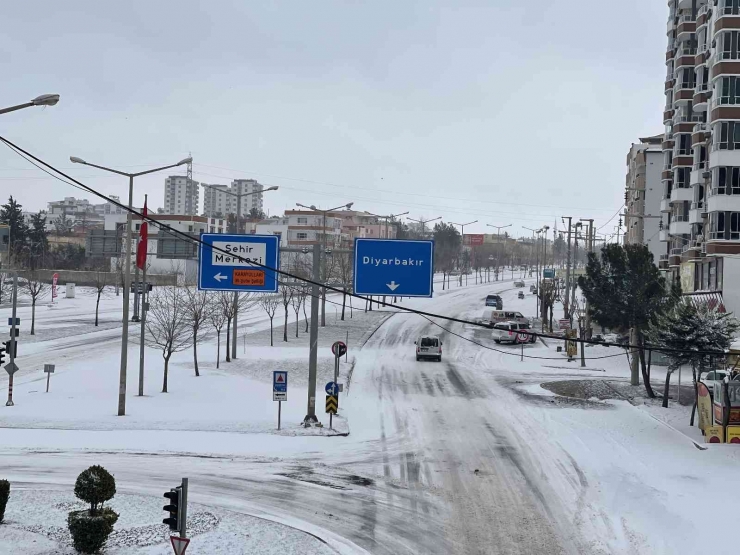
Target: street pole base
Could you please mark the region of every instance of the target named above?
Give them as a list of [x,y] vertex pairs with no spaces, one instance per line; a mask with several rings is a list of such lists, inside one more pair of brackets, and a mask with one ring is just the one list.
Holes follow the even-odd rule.
[[6,406],[14,406],[14,404],[12,400],[8,400],[6,403]]
[[314,415],[310,414],[306,415],[303,422],[303,426],[307,428],[319,423],[318,418]]

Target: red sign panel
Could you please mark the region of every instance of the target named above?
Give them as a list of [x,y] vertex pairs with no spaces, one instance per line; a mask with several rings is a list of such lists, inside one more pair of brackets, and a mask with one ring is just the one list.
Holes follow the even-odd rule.
[[465,237],[466,241],[464,242],[468,245],[473,246],[480,246],[484,244],[484,234],[467,234]]

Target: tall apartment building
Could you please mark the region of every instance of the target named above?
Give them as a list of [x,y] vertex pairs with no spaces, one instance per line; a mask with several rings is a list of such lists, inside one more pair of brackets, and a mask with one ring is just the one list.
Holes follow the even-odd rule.
[[627,157],[627,170],[625,196],[625,206],[627,214],[625,218],[625,244],[647,244],[657,266],[661,260],[666,267],[668,262],[665,244],[660,241],[660,207],[663,191],[661,180],[663,167],[663,155],[662,148],[663,134],[639,139],[640,143],[633,143]]
[[235,212],[235,201],[232,207],[232,201],[237,200],[232,195],[228,194],[229,189],[228,185],[217,184],[211,185],[202,183],[204,196],[204,215],[209,217],[218,216],[224,217],[229,214]]
[[165,191],[164,208],[165,214],[174,215],[198,215],[199,209],[199,183],[195,181],[188,182],[187,176],[170,176],[165,179]]
[[[251,210],[255,209],[261,212],[263,211],[263,194],[264,186],[253,179],[236,179],[232,181],[231,188],[232,193],[243,195],[250,192],[250,194],[241,198],[241,216],[248,216]],[[234,212],[236,212],[236,205],[234,205]]]
[[665,85],[666,104],[664,113],[665,135],[663,143],[663,197],[660,210],[664,213],[662,239],[666,245],[667,262],[664,266],[674,279],[680,281],[684,293],[705,292],[716,302],[723,302],[729,310],[740,312],[740,213],[740,0],[670,0],[667,28],[668,46],[666,55],[667,73]]

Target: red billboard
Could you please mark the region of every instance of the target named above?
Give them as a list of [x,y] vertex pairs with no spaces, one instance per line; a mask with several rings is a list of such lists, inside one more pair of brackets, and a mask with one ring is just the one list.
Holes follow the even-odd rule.
[[484,244],[484,234],[466,234],[465,237],[464,244],[471,246],[480,246]]

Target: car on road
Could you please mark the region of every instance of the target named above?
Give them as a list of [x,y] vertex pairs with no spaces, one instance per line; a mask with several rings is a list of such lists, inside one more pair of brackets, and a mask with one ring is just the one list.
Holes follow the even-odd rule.
[[514,286],[517,287],[525,287],[525,282],[522,280],[517,280],[519,281],[514,281]]
[[501,296],[497,294],[490,294],[486,297],[485,304],[487,306],[493,307],[499,310],[503,309],[503,302]]
[[518,294],[518,299],[524,299],[525,297],[524,293],[523,291],[519,291]]
[[416,346],[416,360],[419,361],[423,359],[431,359],[440,362],[442,361],[442,342],[438,336],[423,336],[414,342]]
[[700,381],[706,385],[713,397],[715,392],[714,389],[714,383],[717,381],[723,381],[727,374],[724,370],[712,370],[702,375]]
[[499,322],[494,324],[492,332],[492,337],[496,344],[506,343],[516,344],[518,341],[519,322],[506,321],[504,322]]

